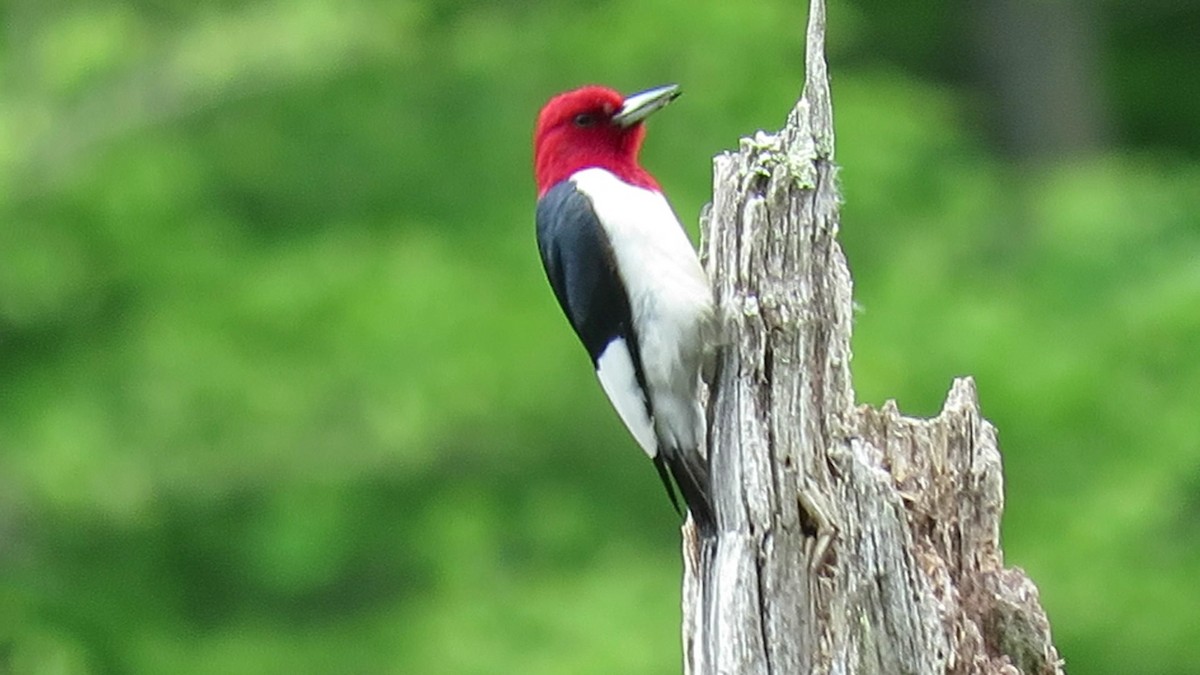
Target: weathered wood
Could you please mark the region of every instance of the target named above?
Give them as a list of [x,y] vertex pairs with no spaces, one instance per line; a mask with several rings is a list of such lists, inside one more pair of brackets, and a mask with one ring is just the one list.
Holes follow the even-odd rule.
[[714,159],[714,199],[704,218],[702,250],[714,287],[725,338],[709,385],[709,448],[719,536],[701,541],[689,524],[685,527],[684,642],[686,673],[698,674],[883,673],[1060,673],[1061,668],[1034,585],[1020,570],[1004,569],[998,534],[1003,501],[1001,460],[993,428],[979,413],[973,381],[956,380],[941,415],[930,420],[905,419],[890,402],[880,410],[856,406],[849,367],[852,309],[851,278],[837,238],[839,198],[834,177],[832,112],[824,56],[824,4],[811,0],[805,88],[782,131],[742,140],[738,151]]

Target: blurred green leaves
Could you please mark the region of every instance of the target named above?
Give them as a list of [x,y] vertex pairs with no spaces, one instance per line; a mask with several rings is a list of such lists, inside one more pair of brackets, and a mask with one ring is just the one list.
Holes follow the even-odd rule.
[[[587,81],[629,89],[680,81],[687,95],[652,127],[644,155],[689,228],[710,192],[710,157],[758,128],[778,128],[799,89],[802,15],[787,3],[729,3],[224,2],[193,4],[161,1],[80,6],[8,1],[0,67],[0,671],[43,673],[661,673],[679,669],[676,521],[654,475],[605,402],[546,287],[534,253],[529,146],[534,113],[549,94]],[[1071,672],[1186,672],[1197,661],[1194,580],[1200,572],[1195,335],[1200,331],[1200,171],[1194,146],[1162,147],[1192,100],[1114,100],[1117,127],[1147,145],[1119,144],[1092,156],[1034,167],[1003,162],[985,134],[961,14],[946,14],[932,31],[919,10],[866,2],[830,6],[830,47],[844,197],[843,238],[856,280],[855,376],[860,399],[877,404],[893,396],[909,413],[934,414],[953,375],[976,374],[985,411],[999,426],[1007,473],[1006,553],[1037,580]],[[1120,75],[1157,68],[1141,44],[1109,55]],[[1145,28],[1131,19],[1121,37]]]

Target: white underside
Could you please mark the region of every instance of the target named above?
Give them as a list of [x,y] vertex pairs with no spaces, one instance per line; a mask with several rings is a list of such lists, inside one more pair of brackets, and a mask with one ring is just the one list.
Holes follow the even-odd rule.
[[632,357],[625,339],[619,338],[610,342],[597,361],[597,375],[602,387],[619,416],[644,451],[653,459],[657,454],[657,444],[652,422],[647,411],[645,397],[637,381]]
[[652,420],[634,410],[631,387],[639,404],[644,406],[627,346],[623,344],[614,352],[611,345],[598,362],[601,383],[623,421],[648,454],[655,457],[657,445],[644,439],[690,451],[698,448],[703,437],[703,414],[698,402],[699,371],[707,348],[712,343],[713,303],[710,285],[690,241],[665,198],[660,193],[627,184],[602,168],[580,170],[571,177],[577,188],[588,196],[613,249],[618,273],[627,291],[652,411]]

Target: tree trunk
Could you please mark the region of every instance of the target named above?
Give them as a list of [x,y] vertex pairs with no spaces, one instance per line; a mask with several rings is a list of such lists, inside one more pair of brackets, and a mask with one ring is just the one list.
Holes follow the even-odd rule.
[[984,0],[967,4],[975,24],[976,44],[983,82],[989,95],[986,106],[1000,147],[1008,157],[1025,162],[1070,159],[1102,150],[1106,134],[1105,105],[1102,77],[1103,56],[1096,4],[1087,0]]
[[941,415],[928,421],[902,417],[893,402],[879,410],[855,406],[849,367],[852,308],[850,275],[836,236],[838,221],[831,106],[824,54],[824,0],[811,0],[805,89],[782,131],[742,140],[738,151],[715,158],[714,200],[704,218],[704,252],[726,338],[711,379],[709,449],[719,536],[701,540],[690,524],[684,529],[684,643],[686,672],[694,674],[899,673],[1062,673],[1035,586],[1020,570],[1004,569],[998,534],[1003,501],[1001,462],[992,425],[980,416],[972,380],[956,380]]

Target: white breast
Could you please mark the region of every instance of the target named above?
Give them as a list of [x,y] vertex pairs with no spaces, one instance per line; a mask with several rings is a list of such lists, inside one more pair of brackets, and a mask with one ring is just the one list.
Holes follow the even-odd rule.
[[632,317],[660,441],[691,449],[697,446],[703,420],[698,417],[697,389],[700,364],[711,335],[713,303],[710,285],[690,241],[665,198],[658,192],[630,185],[604,169],[592,168],[577,172],[570,178],[589,199],[609,239],[620,276],[628,292]]

